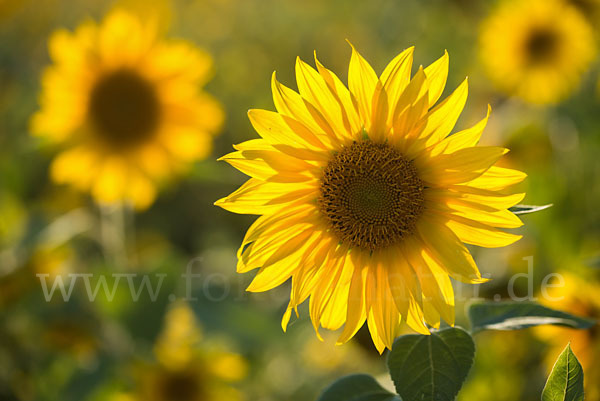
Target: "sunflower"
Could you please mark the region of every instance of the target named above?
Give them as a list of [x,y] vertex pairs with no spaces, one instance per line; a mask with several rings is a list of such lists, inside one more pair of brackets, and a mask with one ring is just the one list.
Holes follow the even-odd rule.
[[156,195],[156,187],[170,176],[180,172],[193,161],[207,156],[211,148],[212,135],[218,131],[223,119],[222,108],[213,98],[199,89],[210,77],[212,62],[208,54],[181,40],[159,40],[156,23],[141,21],[126,11],[114,10],[98,25],[91,21],[84,22],[72,33],[62,29],[55,32],[49,40],[49,50],[53,64],[46,69],[42,78],[41,108],[32,118],[32,132],[52,142],[63,144],[67,148],[52,161],[51,176],[55,182],[71,184],[83,191],[90,191],[94,198],[102,203],[129,202],[138,208],[150,206]]
[[574,7],[558,0],[534,0],[528,1],[506,0],[499,7],[483,24],[480,37],[480,57],[489,75],[500,89],[509,94],[518,96],[528,102],[539,104],[555,103],[567,97],[578,84],[594,57],[596,52],[593,29],[583,16]]
[[[536,333],[542,339],[551,344],[551,348],[547,356],[547,368],[551,370],[557,357],[569,342],[573,350],[583,367],[586,377],[585,399],[591,401],[600,401],[600,389],[597,385],[600,380],[600,366],[596,363],[600,355],[600,326],[597,324],[588,330],[579,330],[547,325],[536,328]],[[569,273],[562,273],[563,285],[549,286],[547,296],[541,297],[540,302],[553,309],[563,310],[569,313],[597,320],[600,319],[600,285],[597,280],[591,280]]]
[[588,19],[590,23],[594,24],[598,23],[600,16],[600,0],[562,0],[572,6],[582,13],[582,15]]
[[520,201],[525,194],[506,194],[503,190],[524,179],[525,173],[493,165],[508,151],[500,147],[475,147],[490,114],[472,127],[449,136],[466,102],[467,79],[446,99],[438,103],[447,79],[449,58],[447,53],[427,68],[420,67],[411,79],[413,48],[407,49],[391,61],[380,78],[353,47],[349,68],[348,90],[335,74],[316,60],[317,71],[299,59],[295,65],[299,94],[279,83],[273,74],[272,89],[276,111],[249,110],[249,119],[262,139],[253,139],[234,146],[236,151],[221,158],[252,178],[232,194],[216,202],[218,206],[235,213],[262,215],[250,227],[239,249],[237,271],[241,273],[260,268],[248,291],[265,291],[280,285],[292,277],[290,301],[281,323],[285,330],[293,310],[310,296],[310,315],[318,336],[320,326],[335,330],[345,325],[338,342],[343,343],[352,337],[366,320],[374,342],[379,351],[391,346],[401,320],[420,333],[429,333],[426,323],[434,327],[440,326],[440,317],[450,324],[454,323],[454,298],[449,276],[468,283],[485,282],[464,243],[487,247],[501,247],[512,243],[521,237],[498,229],[522,226],[521,221],[507,209]]
[[184,303],[177,303],[167,312],[165,328],[158,339],[154,349],[157,361],[140,365],[137,370],[137,386],[134,392],[119,394],[113,400],[148,401],[212,401],[223,400],[240,401],[244,399],[241,393],[230,385],[246,376],[247,368],[246,362],[240,355],[224,351],[203,341],[198,324],[190,307]]

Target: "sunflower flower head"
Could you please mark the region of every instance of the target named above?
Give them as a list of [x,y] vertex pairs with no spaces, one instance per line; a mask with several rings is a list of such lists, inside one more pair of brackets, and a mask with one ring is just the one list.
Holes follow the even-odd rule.
[[562,0],[576,9],[594,26],[600,21],[600,0]]
[[276,111],[250,110],[249,117],[260,137],[234,146],[236,151],[221,158],[252,178],[232,194],[216,202],[218,206],[236,213],[260,215],[248,231],[238,252],[238,273],[259,269],[248,291],[267,291],[291,279],[290,301],[281,323],[285,329],[293,311],[310,296],[310,315],[318,336],[320,327],[335,330],[344,327],[337,342],[344,343],[367,321],[374,342],[379,351],[390,348],[402,321],[420,333],[429,334],[428,326],[439,327],[441,319],[454,324],[454,297],[450,277],[469,283],[480,283],[484,280],[464,243],[488,247],[506,246],[521,238],[500,229],[522,226],[521,221],[507,209],[520,201],[525,194],[507,194],[506,188],[523,180],[524,173],[495,166],[508,149],[476,146],[490,114],[472,127],[449,136],[466,102],[467,79],[444,101],[438,102],[446,83],[449,59],[447,53],[427,68],[421,68],[411,77],[413,48],[407,49],[392,60],[380,77],[353,47],[349,68],[348,88],[315,58],[316,70],[298,58],[296,65],[296,77],[299,93],[279,83],[273,75],[272,88]]
[[555,103],[567,97],[578,85],[583,75],[595,57],[596,51],[593,29],[583,15],[576,8],[564,1],[556,0],[504,0],[483,24],[480,36],[480,54],[483,65],[499,89],[511,95],[515,95],[530,103],[541,104]]
[[232,385],[244,378],[248,369],[246,361],[241,355],[223,350],[224,347],[209,342],[200,335],[200,328],[192,310],[186,302],[175,302],[166,314],[165,326],[156,343],[154,349],[157,361],[153,363],[143,363],[137,366],[137,387],[132,393],[119,394],[114,400],[149,401],[215,401],[220,400],[243,401],[245,396]]
[[222,107],[210,96],[198,89],[211,77],[212,61],[209,55],[183,40],[160,40],[158,24],[151,21],[142,21],[130,12],[115,9],[99,24],[89,21],[83,23],[73,32],[61,29],[55,32],[49,40],[49,50],[53,64],[46,69],[42,78],[41,108],[31,119],[31,132],[51,142],[63,145],[64,150],[52,161],[51,176],[55,182],[70,184],[83,191],[89,191],[96,200],[105,203],[126,201],[141,209],[150,205],[156,196],[157,186],[168,178],[179,173],[195,160],[206,157],[210,153],[212,137],[219,129],[223,119]]

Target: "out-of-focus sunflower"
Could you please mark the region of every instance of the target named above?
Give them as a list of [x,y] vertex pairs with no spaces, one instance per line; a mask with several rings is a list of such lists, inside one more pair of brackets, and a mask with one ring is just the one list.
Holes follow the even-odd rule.
[[483,24],[480,36],[480,53],[481,59],[489,75],[500,89],[511,95],[516,95],[529,102],[539,104],[554,103],[567,97],[579,83],[582,75],[588,68],[596,53],[593,30],[584,17],[573,7],[558,0],[505,0],[488,18]]
[[221,347],[209,345],[203,341],[200,330],[192,310],[184,303],[177,303],[171,308],[166,317],[166,325],[155,346],[156,363],[144,363],[137,368],[137,389],[129,394],[121,394],[113,400],[150,401],[212,401],[223,400],[240,401],[244,399],[241,393],[230,385],[244,378],[247,372],[247,363],[240,355],[222,350]]
[[52,282],[59,276],[65,276],[73,271],[75,260],[73,250],[67,245],[61,245],[57,246],[46,244],[38,244],[31,254],[22,263],[18,263],[16,268],[8,274],[0,274],[0,308],[5,308],[22,299],[34,290],[40,290],[40,278]]
[[572,6],[581,12],[583,16],[587,18],[593,25],[595,28],[595,24],[597,24],[600,19],[600,0],[562,0]]
[[372,366],[374,361],[379,361],[373,357],[373,352],[368,352],[357,342],[351,342],[346,346],[341,349],[336,349],[331,346],[337,342],[337,336],[332,332],[324,332],[321,341],[314,336],[308,337],[303,337],[304,341],[300,355],[301,363],[306,366],[303,368],[315,375],[321,376],[333,373],[351,373],[360,370],[364,371]]
[[77,358],[81,364],[90,364],[94,359],[96,353],[99,347],[98,339],[94,335],[93,328],[88,324],[76,319],[63,317],[64,318],[55,318],[45,323],[40,339],[45,347],[54,352],[60,352],[67,353]]
[[[578,330],[555,326],[541,326],[536,329],[536,333],[543,339],[553,345],[547,356],[547,365],[549,370],[553,367],[555,360],[569,341],[573,351],[581,363],[585,373],[585,399],[589,401],[600,401],[600,367],[597,362],[600,357],[600,326],[597,324],[590,329],[586,330]],[[579,276],[568,273],[561,273],[564,280],[564,286],[552,286],[548,288],[548,297],[541,297],[540,302],[551,308],[565,311],[580,316],[600,320],[600,284],[593,280],[587,280]]]
[[54,33],[49,42],[50,55],[54,63],[44,72],[42,80],[41,110],[32,117],[32,132],[51,141],[66,145],[66,150],[56,157],[51,166],[51,177],[57,182],[71,184],[84,191],[90,191],[99,202],[129,201],[139,208],[147,207],[155,198],[157,185],[189,165],[194,160],[206,157],[210,151],[213,134],[219,129],[223,119],[221,105],[199,88],[209,79],[212,68],[211,56],[182,40],[159,40],[156,23],[138,19],[128,12],[116,10],[109,14],[99,26],[91,21],[83,22],[73,34],[61,29]]
[[521,237],[498,229],[520,227],[522,222],[507,209],[520,201],[525,194],[508,195],[499,192],[524,179],[525,173],[493,166],[508,150],[500,147],[475,147],[487,122],[487,116],[473,127],[449,136],[466,102],[468,88],[466,79],[447,99],[437,104],[446,83],[448,68],[448,53],[428,67],[422,68],[411,78],[413,47],[394,58],[379,78],[365,60],[353,49],[349,69],[349,89],[329,70],[316,61],[317,71],[298,58],[295,71],[299,94],[279,83],[273,74],[272,87],[276,111],[250,110],[249,118],[262,139],[254,139],[235,146],[236,151],[221,158],[252,177],[234,193],[216,202],[218,206],[236,213],[261,215],[249,229],[239,250],[237,271],[241,273],[260,268],[248,291],[267,291],[292,278],[291,300],[281,323],[285,329],[293,310],[310,296],[310,315],[317,333],[319,326],[334,330],[346,324],[338,342],[344,343],[353,336],[366,320],[375,344],[380,351],[391,346],[402,319],[417,332],[429,333],[426,323],[437,328],[441,317],[452,325],[454,321],[453,291],[449,276],[468,283],[485,282],[464,243],[487,247],[501,247],[512,243]]

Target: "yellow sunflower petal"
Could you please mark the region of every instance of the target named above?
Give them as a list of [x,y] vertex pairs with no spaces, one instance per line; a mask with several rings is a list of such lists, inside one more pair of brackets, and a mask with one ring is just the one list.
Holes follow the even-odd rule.
[[425,324],[425,320],[424,313],[421,307],[415,300],[416,299],[411,299],[410,301],[408,313],[406,318],[406,322],[409,327],[415,331],[421,334],[426,335],[430,335],[431,333]]
[[90,149],[82,146],[67,150],[58,155],[51,165],[51,176],[53,180],[59,183],[70,183],[83,190],[90,188],[96,175],[100,163],[100,159],[97,154]]
[[290,297],[290,306],[295,309],[310,296],[314,288],[322,277],[323,269],[318,269],[324,262],[327,256],[329,250],[332,246],[332,238],[323,232],[316,241],[315,245],[311,251],[307,253],[301,262],[299,271],[292,277],[292,285]]
[[341,107],[344,125],[348,133],[353,136],[360,132],[362,128],[362,124],[359,117],[355,102],[352,97],[349,91],[337,76],[337,75],[323,66],[317,59],[315,51],[315,60],[317,67],[319,73],[324,80]]
[[517,170],[495,166],[491,166],[484,174],[472,180],[465,183],[467,186],[492,191],[501,190],[509,186],[517,184],[524,180],[528,176],[525,173]]
[[448,74],[449,62],[449,56],[447,51],[445,51],[443,56],[429,66],[425,68],[424,72],[428,80],[428,84],[429,106],[431,107],[438,101],[442,94],[446,84]]
[[290,206],[295,203],[300,203],[308,200],[307,198],[315,198],[315,188],[309,184],[305,186],[298,186],[296,191],[291,192],[288,190],[289,184],[273,182],[266,182],[255,179],[250,179],[237,190],[228,196],[215,202],[215,205],[219,206],[231,212],[245,214],[262,214],[275,212],[283,207]]
[[391,61],[386,67],[381,75],[380,80],[383,84],[384,89],[388,96],[388,104],[390,113],[388,121],[388,125],[392,125],[392,118],[401,97],[411,79],[410,78],[414,51],[414,47],[410,47],[402,52]]
[[423,180],[435,186],[444,186],[472,181],[483,174],[504,155],[508,152],[508,149],[497,147],[472,147],[459,150],[451,154],[438,156],[427,161],[423,161],[419,158],[416,163],[421,169],[420,173]]
[[395,108],[393,116],[394,132],[399,136],[405,137],[410,134],[418,121],[424,116],[428,109],[428,89],[426,76],[421,66],[400,96]]
[[339,267],[340,271],[340,275],[336,285],[332,285],[331,295],[327,301],[319,320],[322,327],[331,330],[337,330],[345,323],[347,315],[347,303],[352,273],[353,269],[349,266],[344,266],[342,265]]
[[309,311],[313,325],[318,336],[320,337],[319,330],[319,326],[324,324],[331,328],[334,327],[339,328],[338,323],[342,314],[343,315],[342,324],[345,320],[348,300],[349,284],[354,271],[353,264],[347,251],[347,247],[331,247],[322,265],[323,273],[322,279],[316,286],[310,298]]
[[355,253],[351,256],[354,262],[355,269],[351,280],[348,297],[348,302],[347,317],[343,331],[337,341],[340,344],[347,342],[360,328],[365,321],[367,316],[366,297],[366,283],[369,268],[367,264],[367,258]]
[[131,201],[136,209],[146,209],[154,200],[156,196],[156,187],[148,177],[141,172],[136,172],[130,174],[128,181],[128,189],[125,197]]
[[376,318],[375,313],[371,308],[367,315],[367,325],[374,345],[378,352],[382,354],[386,347],[386,345],[377,323],[376,322]]
[[[371,302],[371,313],[379,336],[385,347],[391,349],[394,340],[398,331],[400,314],[397,308],[389,286],[388,279],[387,267],[384,263],[384,257],[377,261],[376,271],[371,273],[371,285],[374,290],[374,296]],[[384,349],[379,349],[380,354]]]
[[[263,236],[252,242],[243,250],[241,256],[238,261],[238,266],[237,271],[241,273],[262,267],[269,258],[280,248],[286,243],[286,239],[292,237],[294,237],[310,228],[312,224],[299,223],[297,222],[280,231],[281,235],[288,237],[278,241],[269,240]],[[298,265],[299,256],[292,262],[297,269]],[[266,274],[276,274],[276,269],[270,269]],[[283,262],[278,265],[284,265]]]
[[[287,144],[316,149],[323,149],[324,147],[321,141],[312,133],[311,129],[298,122],[289,119],[284,119],[281,114],[267,111],[254,109],[248,112],[249,119],[256,130],[265,140],[271,144]],[[291,127],[286,122],[293,122],[297,123]],[[302,131],[298,130],[302,127]]]
[[425,145],[429,146],[437,143],[446,137],[454,127],[465,105],[468,93],[468,79],[465,79],[454,92],[428,113],[426,117],[427,122],[423,130],[419,136],[425,139]]
[[252,292],[263,292],[278,286],[289,279],[293,273],[299,268],[298,261],[309,248],[315,245],[309,238],[316,237],[312,230],[308,229],[290,238],[269,256],[252,281],[246,290]]
[[[522,235],[517,235],[500,230],[489,225],[472,220],[456,216],[448,216],[445,220],[444,224],[454,232],[460,240],[468,244],[489,248],[504,247],[512,244],[522,238]],[[444,219],[440,219],[442,222]]]
[[435,260],[455,279],[468,283],[482,283],[488,280],[483,279],[470,253],[457,236],[448,228],[430,217],[421,220],[417,228],[421,239],[427,247],[428,251]]
[[351,136],[346,130],[344,126],[344,117],[341,106],[332,94],[321,76],[314,69],[304,62],[298,57],[296,60],[296,79],[300,95],[314,105],[317,109],[327,120],[335,133],[338,137]]
[[126,65],[132,65],[138,61],[144,54],[150,50],[152,44],[155,39],[155,28],[145,27],[132,14],[118,10],[111,13],[106,19],[100,28],[98,40],[99,52],[101,58],[107,66],[112,67]]
[[454,295],[452,285],[447,274],[437,261],[431,257],[425,248],[419,247],[416,241],[412,240],[407,242],[403,248],[405,256],[410,263],[418,277],[424,295],[423,300],[424,304],[430,303],[439,313],[446,322],[451,325],[454,323]]
[[357,52],[355,48],[351,44],[352,50],[352,54],[349,66],[348,77],[348,84],[350,91],[356,99],[360,116],[363,122],[363,126],[371,119],[373,99],[378,80],[377,76],[372,68],[366,60]]
[[128,190],[128,179],[130,175],[130,169],[127,163],[122,159],[118,157],[111,157],[103,162],[99,169],[93,185],[92,192],[95,198],[104,203],[113,203],[123,199]]
[[458,189],[447,189],[429,188],[425,195],[426,201],[435,204],[458,205],[468,206],[479,210],[491,212],[510,208],[521,202],[525,196],[524,192],[508,195],[499,195],[495,192],[487,191],[463,186],[453,186]]
[[289,117],[298,124],[304,125],[307,129],[302,131],[301,137],[305,139],[312,139],[311,136],[316,136],[319,142],[323,142],[330,146],[336,143],[336,135],[330,125],[318,110],[313,106],[302,98],[299,94],[283,85],[276,80],[276,74],[273,72],[272,81],[272,88],[274,104],[279,114]]
[[491,106],[488,105],[488,108],[486,117],[470,128],[458,132],[447,137],[432,148],[431,155],[434,156],[443,153],[449,154],[461,149],[476,146],[487,124],[491,111]]

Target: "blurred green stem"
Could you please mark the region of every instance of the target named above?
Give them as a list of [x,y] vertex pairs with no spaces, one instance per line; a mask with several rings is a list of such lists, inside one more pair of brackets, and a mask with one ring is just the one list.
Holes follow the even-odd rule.
[[133,231],[133,215],[129,206],[122,203],[117,203],[109,205],[100,205],[100,211],[101,215],[100,224],[100,238],[104,254],[107,262],[111,264],[118,270],[123,270],[129,268],[135,261],[132,257],[130,250],[132,246],[133,237],[130,235]]

